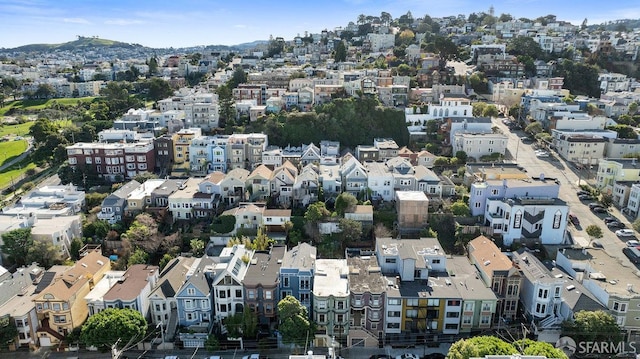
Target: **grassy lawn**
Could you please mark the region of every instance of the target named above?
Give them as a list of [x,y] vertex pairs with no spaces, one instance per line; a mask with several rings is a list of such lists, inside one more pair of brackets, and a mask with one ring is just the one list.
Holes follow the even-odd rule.
[[17,141],[10,141],[0,142],[0,166],[13,158],[18,156],[23,153],[27,149],[28,145],[26,140],[21,140]]
[[18,182],[19,179],[21,179],[25,172],[30,169],[35,169],[36,165],[33,163],[29,163],[21,166],[15,165],[13,166],[0,174],[0,188],[5,188],[11,185],[12,180],[14,184]]
[[75,105],[80,102],[90,102],[96,97],[83,97],[81,98],[63,98],[43,100],[21,100],[17,101],[7,102],[4,107],[0,108],[0,116],[4,115],[12,108],[16,108],[32,110],[44,109],[50,105],[54,102],[65,105]]
[[0,126],[0,138],[8,135],[24,136],[28,134],[30,129],[35,122],[29,121],[22,124],[12,125],[8,125]]

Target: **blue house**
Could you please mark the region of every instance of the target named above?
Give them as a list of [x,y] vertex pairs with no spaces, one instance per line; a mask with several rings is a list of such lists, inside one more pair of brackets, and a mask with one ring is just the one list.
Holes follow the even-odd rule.
[[185,275],[185,281],[178,291],[175,296],[177,304],[178,322],[178,326],[193,327],[198,327],[210,329],[212,322],[213,295],[211,288],[211,283],[214,272],[215,262],[213,258],[207,257],[197,258]]
[[309,315],[311,315],[312,295],[314,270],[317,248],[306,243],[301,243],[285,253],[283,258],[279,273],[279,300],[289,295],[293,296],[299,300],[301,304],[306,307]]

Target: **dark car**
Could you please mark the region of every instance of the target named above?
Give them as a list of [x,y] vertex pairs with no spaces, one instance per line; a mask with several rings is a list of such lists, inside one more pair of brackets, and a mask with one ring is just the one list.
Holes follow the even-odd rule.
[[582,194],[577,196],[581,200],[593,200],[594,198],[594,197],[588,194]]
[[575,193],[579,196],[582,195],[591,195],[591,193],[587,191],[583,190],[580,190]]
[[569,214],[568,217],[570,222],[575,225],[579,225],[580,223],[578,217],[573,214]]
[[382,354],[377,354],[370,356],[370,358],[368,359],[392,359],[394,358],[390,355]]
[[621,229],[626,227],[625,224],[622,223],[617,221],[611,221],[606,224],[608,228],[613,229]]
[[594,213],[606,213],[608,212],[606,208],[602,207],[595,207],[591,209]]
[[443,354],[439,353],[432,353],[424,356],[424,359],[444,359],[447,357]]
[[640,263],[640,252],[637,248],[627,247],[622,250],[625,255],[629,258],[631,262],[635,264]]
[[591,202],[593,203],[589,203],[588,206],[591,210],[592,209],[595,207],[602,207],[602,205],[600,203],[596,202]]
[[611,222],[619,222],[619,220],[617,218],[613,217],[609,217],[611,216],[603,218],[604,223],[607,224]]

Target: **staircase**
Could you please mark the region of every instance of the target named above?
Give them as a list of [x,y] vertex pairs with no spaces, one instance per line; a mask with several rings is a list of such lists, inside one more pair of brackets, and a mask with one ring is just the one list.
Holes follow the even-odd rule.
[[559,328],[563,320],[559,317],[553,316],[549,316],[539,322],[538,328],[543,330],[548,329],[555,329]]

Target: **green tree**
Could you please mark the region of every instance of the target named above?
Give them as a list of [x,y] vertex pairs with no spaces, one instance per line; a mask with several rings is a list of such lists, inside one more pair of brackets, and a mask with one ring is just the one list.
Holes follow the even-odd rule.
[[562,330],[563,335],[569,336],[574,339],[576,343],[583,342],[612,342],[616,343],[622,340],[623,336],[621,330],[614,317],[610,314],[601,310],[596,311],[580,311],[574,314],[574,318],[573,322],[567,322],[563,323]]
[[528,36],[517,36],[509,41],[507,48],[508,53],[517,57],[520,56],[527,56],[533,59],[539,59],[543,57],[544,52],[539,44],[532,37]]
[[128,260],[127,264],[129,267],[134,265],[137,264],[147,264],[149,259],[149,254],[142,249],[138,248],[134,250],[134,251],[130,256]]
[[170,84],[166,80],[157,77],[153,77],[145,82],[143,86],[146,89],[148,98],[149,100],[156,101],[166,98],[170,97],[173,93]]
[[304,218],[309,222],[316,223],[326,217],[330,215],[330,212],[326,208],[325,202],[316,202],[308,206],[307,210],[305,213]]
[[637,139],[638,135],[633,127],[628,125],[617,125],[613,126],[609,126],[605,129],[612,130],[618,133],[618,138],[629,139]]
[[218,87],[216,92],[218,95],[220,109],[219,110],[220,121],[219,126],[223,128],[227,126],[233,126],[235,117],[235,109],[234,107],[235,101],[232,95],[232,90],[226,85],[222,85]]
[[469,84],[473,90],[477,93],[487,93],[488,91],[488,81],[484,74],[484,73],[479,72],[475,72],[468,78]]
[[31,236],[31,228],[22,228],[20,229],[16,229],[2,234],[2,253],[8,256],[10,261],[18,266],[22,266],[26,264],[26,260],[29,248],[33,245],[33,240]]
[[231,79],[227,82],[227,86],[231,89],[233,89],[237,88],[239,84],[241,84],[246,83],[248,79],[248,75],[247,74],[243,69],[242,67],[238,67],[233,73]]
[[141,213],[135,217],[135,219],[127,231],[122,234],[123,239],[129,241],[132,246],[141,248],[148,253],[155,253],[160,247],[164,238],[158,231],[158,224],[154,218],[148,213]]
[[361,238],[363,230],[361,222],[350,219],[340,218],[339,221],[338,226],[341,231],[341,236],[344,243],[347,243],[359,240]]
[[144,338],[147,327],[147,323],[145,319],[139,311],[131,309],[108,308],[89,317],[82,327],[80,337],[82,342],[87,345],[102,348],[115,346],[119,348],[139,342]]
[[499,113],[498,108],[493,104],[489,104],[483,109],[482,116],[487,117],[497,117]]
[[220,345],[218,340],[216,336],[214,334],[210,334],[204,344],[205,348],[205,350],[210,351],[215,351],[220,349]]
[[451,206],[451,210],[454,215],[459,216],[469,216],[471,212],[470,213],[470,209],[468,205],[462,201],[455,201]]
[[59,264],[62,259],[60,255],[59,250],[51,241],[43,239],[37,239],[30,245],[27,251],[26,262],[28,263],[37,262],[45,268],[49,268],[55,264]]
[[469,339],[462,339],[452,344],[447,355],[447,359],[468,359],[474,357],[484,357],[488,355],[507,355],[518,354],[518,352],[514,347],[514,346],[494,336],[477,336]]
[[190,244],[191,252],[194,256],[199,257],[203,255],[204,254],[205,246],[205,242],[199,239],[191,239]]
[[455,156],[458,160],[458,163],[461,164],[465,164],[468,158],[468,156],[466,152],[464,151],[456,151]]
[[598,225],[592,224],[588,226],[587,226],[585,230],[586,232],[590,237],[598,239],[598,238],[602,238],[603,234],[602,230]]
[[344,41],[338,41],[334,54],[334,61],[337,63],[346,61],[347,54],[347,50]]
[[164,254],[159,263],[159,267],[161,271],[162,270],[166,267],[166,265],[175,257],[170,254],[166,253],[167,254]]
[[535,135],[543,131],[543,128],[541,123],[536,121],[531,123],[525,127],[525,132],[526,132],[530,134]]
[[258,328],[258,317],[256,313],[252,311],[250,307],[245,305],[243,309],[242,316],[242,327],[243,337],[248,338],[255,338],[257,334]]
[[79,238],[73,238],[70,244],[69,253],[70,251],[70,256],[72,260],[77,260],[81,257],[79,257],[79,253],[80,249],[84,246],[84,242]]
[[358,202],[357,198],[352,194],[347,192],[343,192],[337,196],[334,207],[335,207],[336,213],[340,216],[344,216],[345,212],[349,212],[355,210],[356,206]]
[[544,342],[535,341],[530,339],[521,339],[511,343],[519,353],[523,355],[534,356],[543,356],[547,358],[568,359],[567,355],[560,349],[556,348],[552,345],[548,343]]
[[279,331],[282,336],[283,342],[287,344],[293,344],[299,347],[304,347],[308,344],[309,338],[313,338],[315,334],[316,328],[315,324],[309,320],[307,309],[293,296],[287,296],[279,301],[277,308],[280,322],[279,327]]
[[13,342],[18,336],[18,331],[15,325],[14,325],[10,323],[4,327],[0,327],[0,349],[7,349],[9,344]]

